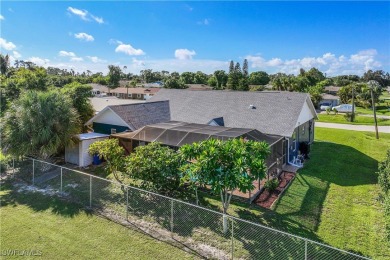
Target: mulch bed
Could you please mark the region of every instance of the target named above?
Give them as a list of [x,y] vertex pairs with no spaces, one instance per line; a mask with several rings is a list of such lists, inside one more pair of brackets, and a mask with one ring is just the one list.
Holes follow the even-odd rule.
[[278,186],[273,192],[269,192],[268,190],[263,190],[263,191],[253,203],[254,203],[265,208],[266,208],[270,209],[274,201],[279,197],[282,192],[287,186],[292,179],[294,178],[295,174],[293,173],[287,172],[283,172],[280,176],[280,182]]

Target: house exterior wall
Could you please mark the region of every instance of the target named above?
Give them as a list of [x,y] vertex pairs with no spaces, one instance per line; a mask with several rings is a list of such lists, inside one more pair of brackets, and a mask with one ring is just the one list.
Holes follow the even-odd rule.
[[130,129],[126,126],[111,124],[107,124],[103,123],[93,122],[93,126],[94,132],[104,134],[110,134],[113,132],[110,130],[115,129],[117,133],[123,132]]
[[333,106],[331,107],[339,105],[340,101],[339,103],[339,100],[331,99],[323,99],[320,103],[321,106],[323,103],[329,103]]
[[102,113],[98,114],[100,115],[94,119],[94,123],[101,123],[105,124],[116,125],[120,126],[127,127],[127,126],[123,120],[115,113],[112,110],[108,109]]
[[311,145],[314,139],[314,119],[312,119],[299,126],[295,128],[294,133],[291,138],[287,138],[288,142],[287,141],[288,158],[289,162],[293,162],[295,158],[299,155],[299,144],[302,142],[306,142]]

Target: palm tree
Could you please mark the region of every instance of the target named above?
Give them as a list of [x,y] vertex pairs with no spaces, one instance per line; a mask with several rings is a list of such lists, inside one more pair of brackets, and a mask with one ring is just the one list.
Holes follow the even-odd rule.
[[63,95],[56,91],[42,92],[32,91],[28,91],[21,96],[12,106],[5,116],[3,147],[11,154],[15,156],[20,156],[29,155],[44,159],[48,159],[62,149],[71,142],[73,136],[81,131],[81,126],[78,113],[72,105],[72,102],[68,96]]

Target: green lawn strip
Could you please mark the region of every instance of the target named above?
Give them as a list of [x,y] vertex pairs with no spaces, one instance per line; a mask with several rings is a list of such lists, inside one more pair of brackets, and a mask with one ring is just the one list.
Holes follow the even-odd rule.
[[275,211],[287,218],[298,222],[313,230],[321,241],[339,248],[359,253],[380,259],[390,257],[390,246],[385,242],[384,223],[384,214],[378,199],[379,194],[376,173],[378,160],[382,160],[385,155],[385,151],[390,148],[390,134],[382,134],[380,140],[376,140],[374,133],[359,132],[331,129],[320,129],[316,128],[316,141],[312,149],[311,157],[277,205]]
[[[318,114],[318,122],[337,123],[343,124],[364,125],[374,125],[374,119],[373,117],[361,116],[357,115],[355,118],[354,122],[347,121],[344,114],[338,114],[336,115],[332,113],[330,114]],[[381,126],[390,126],[390,119],[377,118],[378,125]]]
[[29,193],[25,195],[13,193],[9,188],[3,186],[1,193],[1,250],[40,250],[46,259],[192,259],[196,257],[175,247],[128,228],[122,226],[113,222],[88,213],[75,204],[67,203],[58,199],[45,196],[38,193]]

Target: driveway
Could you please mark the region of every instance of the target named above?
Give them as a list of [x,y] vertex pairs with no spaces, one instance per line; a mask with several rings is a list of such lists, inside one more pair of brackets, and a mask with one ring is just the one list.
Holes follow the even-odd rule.
[[[315,126],[317,127],[328,128],[340,129],[358,131],[362,131],[375,132],[375,127],[370,125],[357,125],[345,124],[329,123],[319,122],[315,122]],[[383,133],[390,133],[390,126],[378,126],[378,132]]]

